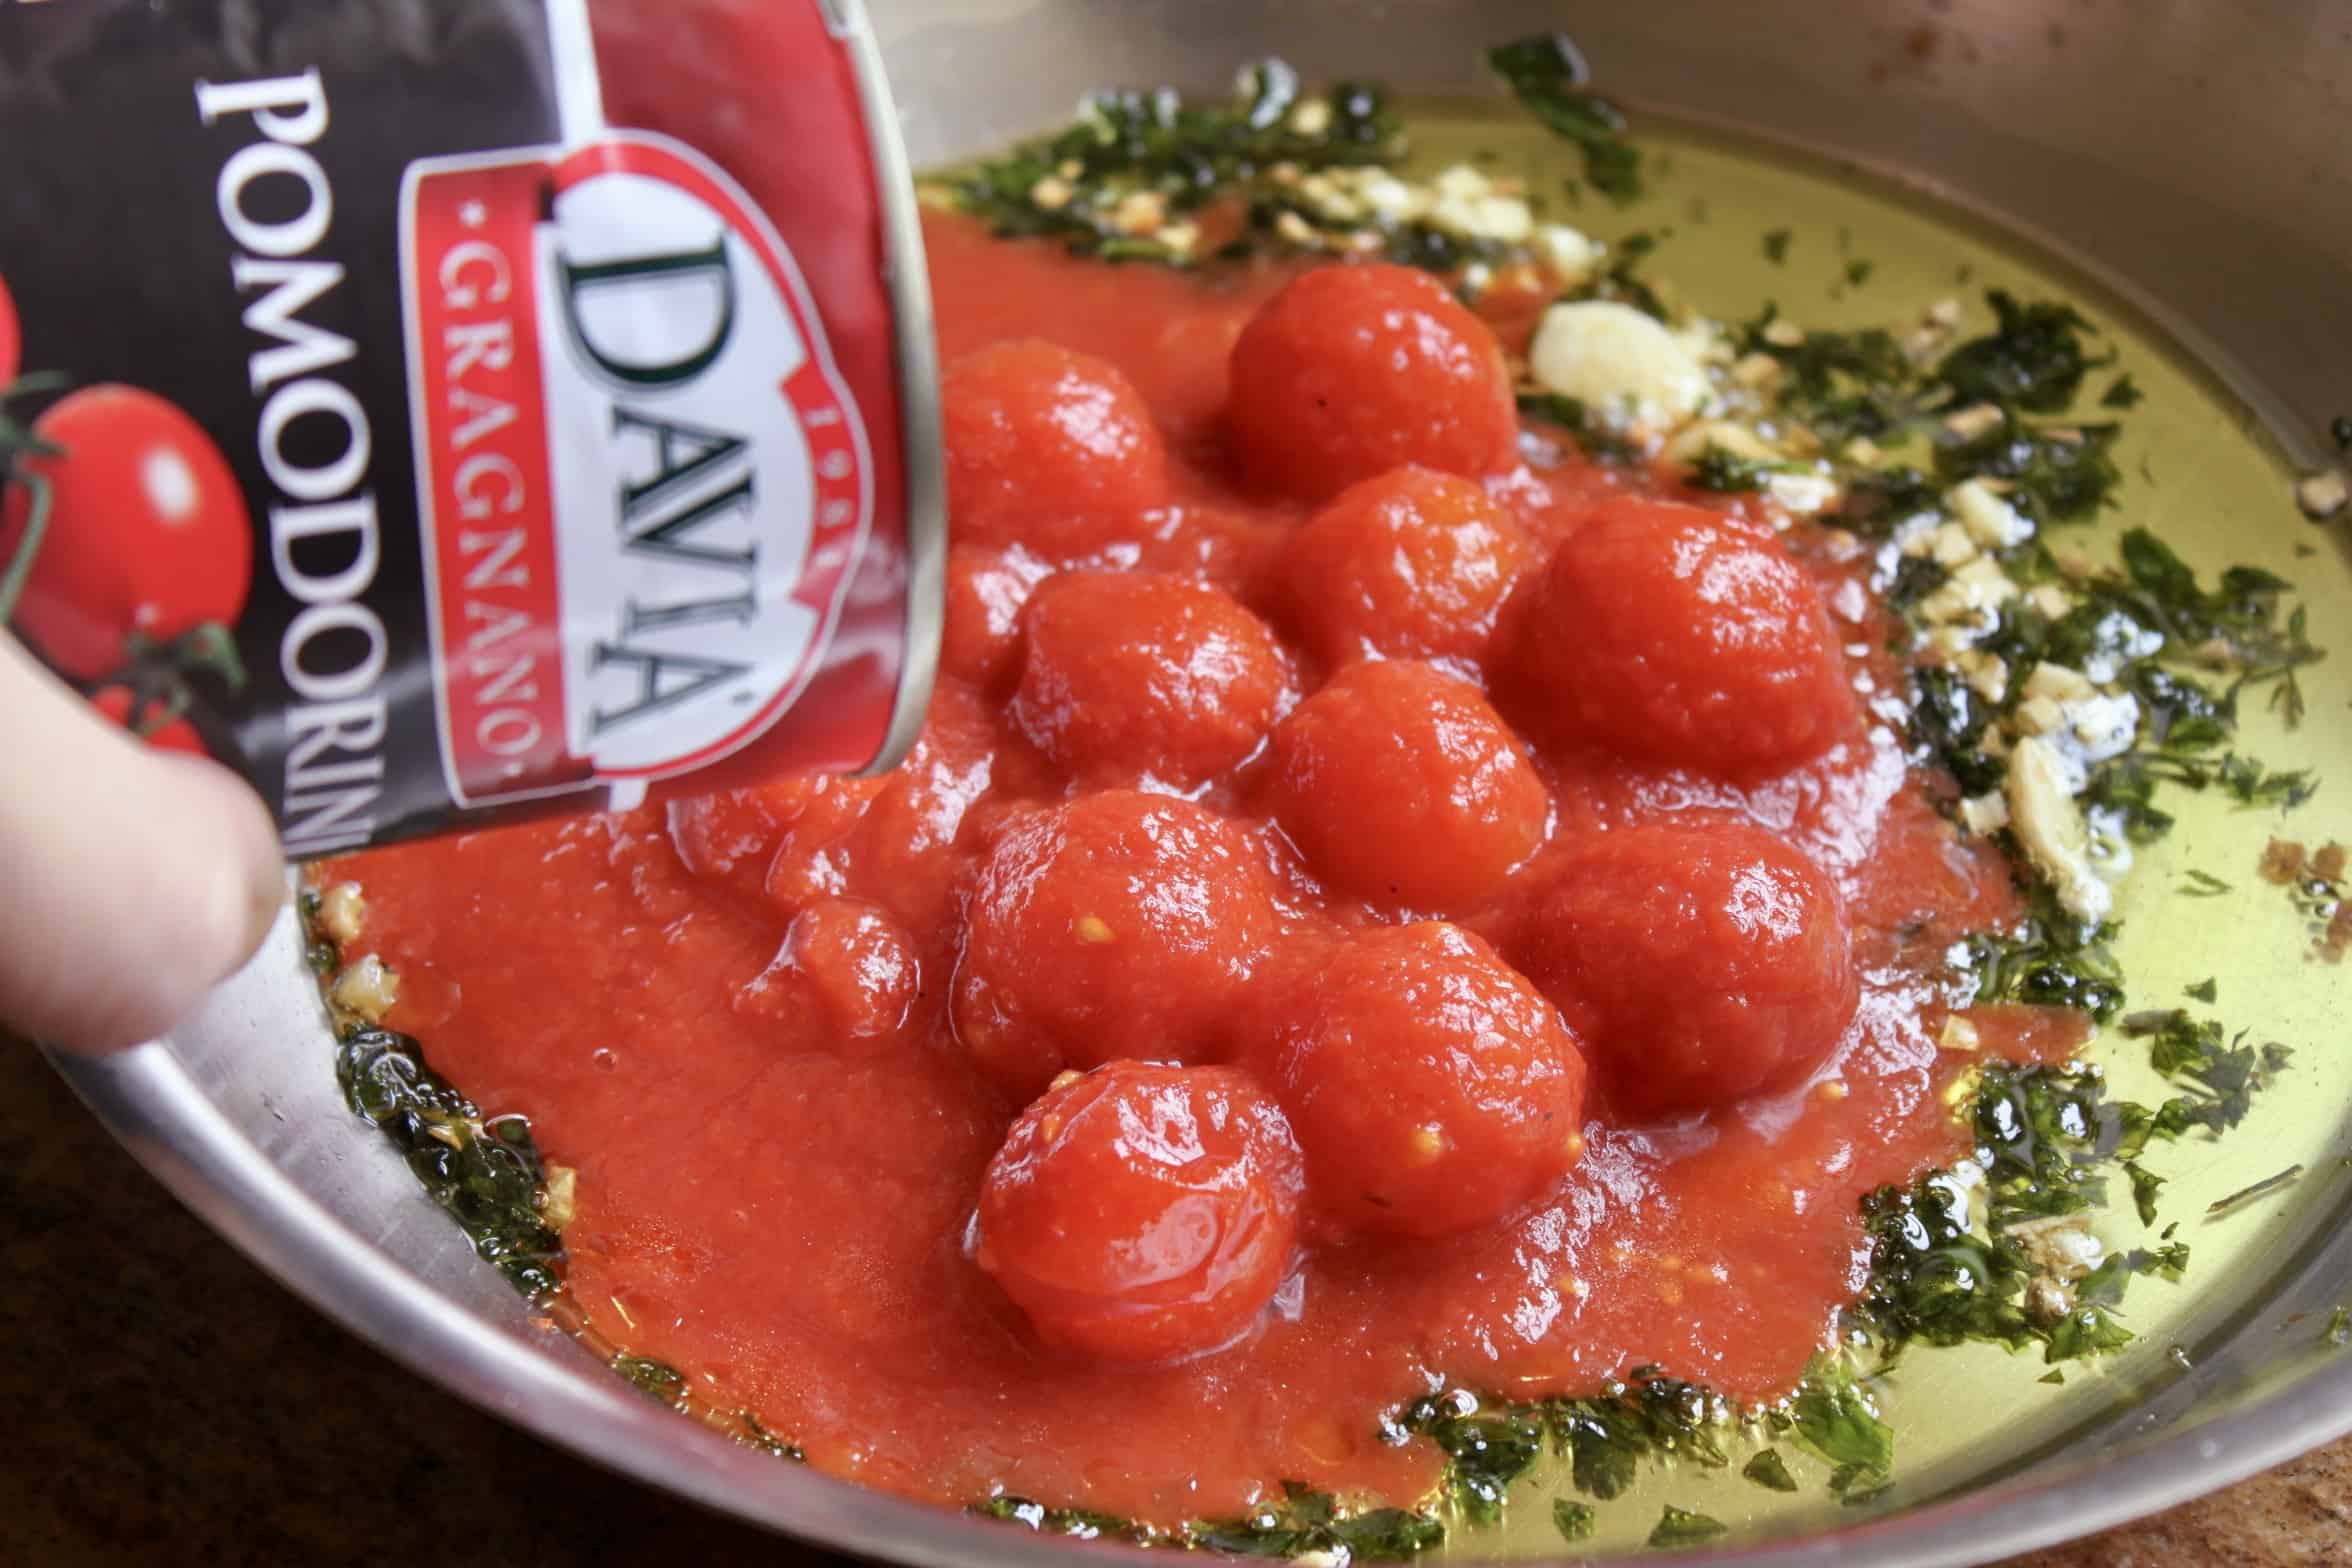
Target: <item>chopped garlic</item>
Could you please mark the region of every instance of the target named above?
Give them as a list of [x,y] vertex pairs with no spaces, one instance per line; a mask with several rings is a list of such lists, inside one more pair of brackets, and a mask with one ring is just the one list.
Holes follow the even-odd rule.
[[2067,722],[2064,705],[2046,696],[2029,696],[2016,707],[2015,714],[2019,727],[2028,735],[2046,736],[2064,728]]
[[1962,441],[1975,439],[2000,426],[2006,417],[1997,405],[1987,403],[1960,410],[1943,419],[1944,428]]
[[1466,237],[1516,244],[1527,242],[1534,229],[1532,213],[1526,200],[1499,192],[1494,182],[1472,166],[1460,165],[1443,170],[1433,181],[1435,198],[1428,207],[1428,221],[1438,228]]
[[575,1168],[550,1163],[545,1168],[545,1199],[541,1215],[548,1227],[560,1233],[572,1222],[577,1212],[577,1172]]
[[2004,549],[2023,542],[2032,536],[2035,527],[2018,509],[1979,478],[1971,478],[1953,489],[1948,499],[1957,519],[1976,543],[1986,550]]
[[2299,481],[2296,492],[2299,505],[2308,517],[2316,521],[2330,518],[2343,511],[2352,500],[2352,488],[2339,470],[2327,470],[2308,475]]
[[1943,523],[1924,536],[1925,553],[1939,564],[1949,567],[1958,567],[1976,559],[1981,553],[1976,540],[1969,530],[1956,523]]
[[1167,198],[1158,191],[1140,190],[1129,194],[1120,200],[1112,215],[1112,222],[1122,233],[1132,236],[1151,234],[1159,229],[1167,220]]
[[1961,821],[1970,831],[1979,835],[1989,835],[2009,825],[2010,815],[2006,799],[1997,790],[1961,800],[1959,811]]
[[1353,182],[1354,195],[1377,217],[1388,222],[1400,221],[1417,213],[1423,204],[1423,197],[1404,182],[1383,170],[1369,169],[1359,173]]
[[334,1005],[371,1023],[379,1023],[396,1003],[398,991],[398,975],[376,955],[370,954],[345,967],[330,988],[329,997]]
[[363,931],[367,910],[360,886],[355,882],[346,881],[329,888],[319,897],[319,925],[339,945],[347,945],[358,940]]
[[1827,509],[1839,496],[1838,482],[1824,475],[1805,473],[1780,473],[1767,476],[1764,482],[1765,492],[1786,511],[1799,515],[1813,515]]
[[1543,224],[1535,229],[1532,245],[1535,258],[1566,281],[1579,281],[1593,273],[1598,267],[1603,251],[1601,246],[1577,230],[1562,224]]
[[1947,1017],[1938,1039],[1938,1048],[1948,1052],[1964,1054],[1978,1052],[1982,1046],[1981,1033],[1972,1021],[1956,1014]]
[[2061,905],[2081,919],[2103,921],[2112,907],[2112,891],[2090,864],[2088,827],[2069,789],[2069,762],[2049,738],[2036,735],[2019,740],[2012,751],[2006,778],[2006,793],[2013,825],[2030,858],[2050,877]]
[[2009,673],[2006,663],[1999,658],[1970,646],[1952,655],[1953,661],[1973,689],[1989,703],[2001,703],[2007,694]]
[[1616,424],[1675,426],[1700,410],[1708,395],[1707,377],[1694,356],[1659,322],[1629,305],[1597,300],[1556,304],[1546,311],[1529,352],[1534,378],[1549,391],[1572,397]]
[[1331,106],[1327,100],[1320,98],[1307,98],[1297,103],[1288,116],[1289,128],[1299,136],[1311,138],[1322,134],[1329,129],[1332,118]]
[[2063,704],[2086,701],[2099,696],[2097,688],[2083,675],[2067,666],[2051,662],[2036,664],[2022,689],[2026,697],[2046,697]]
[[1764,462],[1775,461],[1779,455],[1748,426],[1730,421],[1717,420],[1696,423],[1686,427],[1666,446],[1662,455],[1670,461],[1686,465],[1696,464],[1712,447],[1741,460]]
[[1975,621],[1979,632],[1991,631],[1997,609],[2017,594],[2017,586],[1992,559],[1980,557],[1956,569],[1948,581],[1923,599],[1918,607],[1921,620],[1931,626],[1954,626]]

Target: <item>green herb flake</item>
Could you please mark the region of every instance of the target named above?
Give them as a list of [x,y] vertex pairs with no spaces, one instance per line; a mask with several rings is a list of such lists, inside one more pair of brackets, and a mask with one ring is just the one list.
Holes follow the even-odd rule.
[[1340,1509],[1334,1498],[1294,1481],[1285,1481],[1281,1502],[1260,1504],[1252,1513],[1233,1520],[1194,1522],[1173,1533],[1141,1538],[1145,1544],[1176,1544],[1243,1556],[1292,1558],[1308,1552],[1329,1552],[1346,1561],[1395,1561],[1417,1556],[1444,1543],[1444,1525],[1427,1514],[1391,1507],[1353,1511]]
[[2066,1380],[2062,1369],[2054,1367],[2036,1380],[2038,1383],[2056,1386],[2062,1386]]
[[1784,265],[1793,234],[1790,230],[1784,228],[1768,231],[1763,237],[1762,244],[1763,254],[1774,265]]
[[1761,490],[1770,475],[1795,471],[1798,465],[1773,460],[1741,457],[1712,442],[1690,466],[1684,481],[1691,489],[1713,493],[1747,493]]
[[1864,259],[1858,259],[1847,262],[1843,270],[1844,280],[1848,286],[1859,287],[1866,283],[1875,270],[1875,263]]
[[2191,869],[2185,873],[2183,884],[2178,891],[2182,896],[2203,898],[2222,895],[2232,891],[2232,884],[2201,870]]
[[2129,373],[2118,377],[2109,387],[2099,400],[2102,407],[2119,410],[2127,410],[2133,408],[2143,400],[2144,394]]
[[2212,1006],[2217,1000],[2218,989],[2216,978],[2209,977],[2205,980],[2185,988],[2183,993],[2195,1000]]
[[1716,1539],[1727,1533],[1729,1527],[1710,1516],[1666,1504],[1658,1523],[1647,1538],[1646,1544],[1649,1548],[1670,1550],[1691,1547]]
[[2126,1160],[2122,1166],[2130,1181],[2136,1210],[2143,1225],[2154,1226],[2157,1216],[2157,1196],[2167,1180],[2147,1170],[2136,1161]]
[[2095,329],[2072,307],[2055,301],[2021,303],[2004,290],[1993,289],[1986,296],[1997,318],[1994,332],[1956,346],[1937,367],[1936,378],[1949,391],[1954,407],[1987,402],[2034,413],[2055,413],[2069,406],[2093,360],[2085,354],[2080,336]]
[[2120,431],[2115,423],[2036,427],[2006,416],[1999,424],[1975,437],[1939,448],[1935,460],[1938,477],[1951,486],[1974,477],[1994,481],[2006,488],[2006,499],[2031,519],[2046,524],[2084,521],[2108,504],[2121,477],[2110,453]]
[[2206,1212],[2210,1215],[2220,1215],[2231,1211],[2249,1202],[2276,1192],[2291,1184],[2303,1174],[2305,1168],[2299,1163],[2229,1194],[2208,1205]]
[[2339,1348],[2352,1343],[2352,1307],[2339,1305],[2332,1312],[2327,1326],[2322,1335],[2323,1342],[2332,1348]]
[[1274,212],[1293,209],[1271,172],[1279,166],[1307,173],[1392,161],[1404,151],[1398,121],[1380,89],[1361,83],[1337,82],[1324,97],[1330,112],[1311,130],[1290,112],[1299,103],[1299,77],[1286,63],[1269,59],[1244,71],[1242,89],[1230,103],[1192,103],[1169,88],[1106,90],[1087,99],[1077,122],[1060,132],[1021,143],[1009,153],[927,189],[988,223],[998,235],[1056,238],[1072,250],[1110,261],[1135,260],[1183,264],[1192,257],[1153,229],[1131,234],[1120,207],[1132,198],[1148,197],[1173,225],[1215,200],[1234,200],[1249,210],[1253,222],[1232,248],[1236,255],[1280,243]]
[[1818,1363],[1792,1402],[1792,1436],[1799,1444],[1833,1466],[1832,1490],[1842,1495],[1859,1486],[1873,1489],[1884,1484],[1891,1474],[1894,1457],[1894,1433],[1879,1416],[1873,1403],[1841,1363]]
[[1643,194],[1641,154],[1626,137],[1625,117],[1614,105],[1586,90],[1590,71],[1568,35],[1553,33],[1532,36],[1490,49],[1486,58],[1490,68],[1508,84],[1519,103],[1552,131],[1580,148],[1586,182],[1621,206]]
[[1789,1471],[1785,1461],[1776,1449],[1767,1448],[1760,1450],[1744,1464],[1739,1474],[1752,1483],[1768,1490],[1785,1493],[1792,1493],[1798,1490],[1798,1484]]
[[1571,1543],[1583,1542],[1592,1535],[1597,1519],[1597,1512],[1591,1505],[1567,1498],[1556,1498],[1552,1506],[1552,1515],[1555,1526],[1564,1541]]
[[351,1109],[392,1141],[429,1197],[457,1220],[478,1253],[526,1296],[539,1297],[561,1286],[562,1241],[541,1215],[544,1169],[525,1122],[511,1117],[486,1127],[476,1106],[425,1064],[416,1040],[384,1029],[353,1027],[339,1035],[336,1061],[337,1075]]
[[685,1375],[676,1369],[655,1359],[623,1353],[615,1357],[611,1364],[612,1370],[640,1392],[657,1403],[676,1408],[683,1408],[688,1385]]

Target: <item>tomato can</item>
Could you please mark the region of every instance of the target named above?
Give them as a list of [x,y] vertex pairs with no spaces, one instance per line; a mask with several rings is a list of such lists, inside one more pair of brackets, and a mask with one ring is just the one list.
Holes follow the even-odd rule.
[[253,782],[297,859],[532,811],[606,809],[783,772],[848,773],[893,766],[919,732],[938,652],[944,520],[931,323],[914,196],[870,30],[858,0],[49,0],[0,6],[0,400],[0,619],[56,674],[151,742],[206,751]]

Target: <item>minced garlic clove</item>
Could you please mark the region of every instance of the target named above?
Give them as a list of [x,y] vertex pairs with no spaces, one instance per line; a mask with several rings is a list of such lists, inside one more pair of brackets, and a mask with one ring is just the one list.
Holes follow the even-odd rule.
[[372,1024],[381,1022],[398,1000],[398,974],[373,953],[345,966],[329,990],[329,999],[335,1006]]
[[1677,426],[1702,409],[1709,391],[1706,375],[1696,358],[1663,324],[1631,306],[1611,301],[1590,300],[1556,304],[1545,312],[1529,351],[1530,372],[1545,389],[1574,399],[1612,423],[1659,428]]
[[545,1167],[544,1198],[541,1216],[548,1227],[560,1233],[570,1224],[577,1212],[577,1171],[572,1167],[550,1164]]
[[2112,907],[2112,891],[2091,864],[2088,826],[2069,789],[2067,761],[2051,741],[2041,736],[2027,736],[2017,742],[2010,756],[2005,788],[2012,824],[2029,857],[2050,877],[2060,905],[2082,920],[2104,921]]
[[1986,550],[2005,549],[2024,542],[2034,534],[2034,525],[2014,505],[1979,478],[1972,478],[1953,488],[1947,499],[1955,517],[1976,544]]
[[328,888],[319,896],[318,915],[319,927],[339,945],[348,945],[358,940],[364,928],[367,910],[360,884],[346,881]]

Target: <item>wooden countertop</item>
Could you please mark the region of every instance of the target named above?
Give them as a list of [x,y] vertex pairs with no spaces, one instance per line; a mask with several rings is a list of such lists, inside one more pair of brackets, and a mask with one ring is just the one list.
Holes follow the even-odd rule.
[[[443,1395],[358,1344],[263,1275],[147,1179],[30,1051],[0,1051],[0,1339],[0,1408],[11,1412],[0,1471],[0,1563],[66,1568],[115,1563],[409,1565],[448,1553],[482,1564],[585,1565],[693,1562],[828,1564],[832,1561],[601,1473]],[[2352,1562],[2352,1439],[2225,1492],[2104,1537],[2020,1560],[2010,1568],[2152,1568],[2194,1564],[2277,1565]]]

